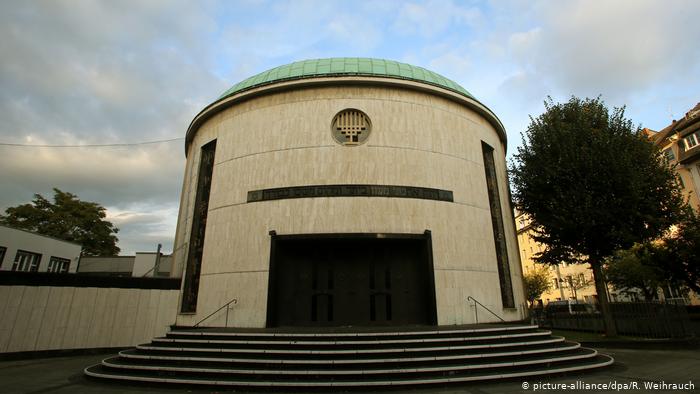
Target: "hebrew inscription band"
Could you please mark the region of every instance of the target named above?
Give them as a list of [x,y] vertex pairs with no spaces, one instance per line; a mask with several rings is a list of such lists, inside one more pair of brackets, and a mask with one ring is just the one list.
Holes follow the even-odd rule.
[[385,185],[318,185],[314,186],[301,186],[276,188],[248,191],[247,202],[254,202],[285,199],[302,198],[327,197],[381,197],[404,198],[422,199],[453,202],[453,192],[448,190],[407,186]]

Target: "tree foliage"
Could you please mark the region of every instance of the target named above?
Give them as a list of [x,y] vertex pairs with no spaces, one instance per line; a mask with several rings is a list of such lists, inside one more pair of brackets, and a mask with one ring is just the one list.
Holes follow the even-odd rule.
[[535,266],[532,270],[524,274],[523,277],[526,297],[532,306],[535,300],[541,298],[542,294],[549,290],[551,286],[548,270],[545,266]]
[[616,290],[629,294],[641,291],[646,301],[650,301],[654,299],[659,288],[669,283],[668,276],[661,267],[667,257],[667,251],[663,245],[654,243],[636,244],[629,249],[617,251],[608,261],[605,268],[606,277]]
[[104,207],[96,203],[79,200],[76,195],[54,188],[54,199],[53,203],[39,194],[35,194],[31,203],[19,205],[15,207],[6,208],[5,215],[0,215],[0,223],[16,228],[23,229],[77,243],[83,246],[82,255],[116,255],[121,250],[116,245],[118,239],[115,234],[119,231],[111,222],[104,220],[106,216]]
[[660,268],[669,275],[669,279],[674,283],[682,284],[699,294],[700,292],[700,217],[689,210],[684,219],[678,224],[675,233],[668,237],[665,241],[665,245],[667,250],[666,259],[660,261]]
[[615,108],[610,112],[601,99],[580,99],[573,96],[568,102],[555,104],[550,97],[545,103],[546,111],[536,118],[532,118],[511,167],[514,196],[518,208],[528,214],[534,222],[534,240],[545,245],[545,249],[535,260],[541,263],[555,264],[562,261],[589,263],[593,271],[599,300],[609,334],[615,335],[601,270],[603,260],[617,250],[631,247],[634,243],[647,241],[658,237],[680,218],[684,202],[675,173],[663,160],[658,149],[641,136],[640,127],[634,127],[631,120],[625,118],[624,108]]
[[639,134],[640,130],[624,117],[624,108],[615,108],[611,113],[599,98],[583,100],[573,97],[565,104],[554,104],[550,98],[545,104],[546,112],[531,121],[511,168],[515,199],[519,208],[529,214],[535,225],[535,240],[547,246],[537,261],[555,264],[562,261],[586,262],[590,259],[600,260],[617,250],[631,247],[634,243],[657,238],[681,218],[683,200],[674,171],[662,161],[659,150]]
[[608,262],[606,266],[606,275],[611,284],[617,289],[627,293],[633,292],[637,289],[642,291],[646,300],[650,300],[656,295],[658,288],[667,286],[687,288],[700,293],[700,218],[688,209],[686,216],[676,226],[675,230],[666,237],[655,242],[636,244],[630,249],[618,251]]

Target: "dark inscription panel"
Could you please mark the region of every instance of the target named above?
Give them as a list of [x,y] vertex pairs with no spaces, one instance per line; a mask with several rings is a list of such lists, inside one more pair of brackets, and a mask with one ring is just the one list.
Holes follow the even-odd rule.
[[385,197],[422,199],[453,202],[453,192],[446,190],[407,186],[383,185],[319,185],[317,186],[302,186],[277,188],[257,190],[248,192],[247,202],[253,202],[285,199],[302,198],[325,197]]

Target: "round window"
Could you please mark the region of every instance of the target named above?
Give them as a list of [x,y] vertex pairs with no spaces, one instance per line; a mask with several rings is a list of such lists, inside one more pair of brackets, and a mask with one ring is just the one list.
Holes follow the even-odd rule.
[[333,137],[339,144],[352,146],[364,143],[368,138],[371,131],[371,123],[369,117],[361,111],[356,109],[346,109],[336,114],[333,119],[331,129]]

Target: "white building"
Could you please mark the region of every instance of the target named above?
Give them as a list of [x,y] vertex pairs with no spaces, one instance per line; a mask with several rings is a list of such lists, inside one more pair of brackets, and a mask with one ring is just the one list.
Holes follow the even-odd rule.
[[31,232],[0,225],[0,270],[7,271],[42,272],[67,273],[76,273],[82,245]]
[[86,256],[81,258],[77,271],[78,273],[83,274],[106,276],[151,277],[169,277],[172,263],[172,255],[164,255],[158,252],[137,252],[132,256]]
[[[335,58],[304,61],[278,67],[240,82],[199,113],[188,128],[185,147],[187,160],[173,256],[173,276],[184,275],[177,325],[191,325],[236,298],[236,324],[243,327],[430,324],[445,325],[475,323],[472,297],[509,322],[524,318],[522,278],[506,175],[506,132],[496,115],[461,86],[429,70],[389,60],[358,58]],[[217,326],[224,323],[210,318],[203,324]]]

